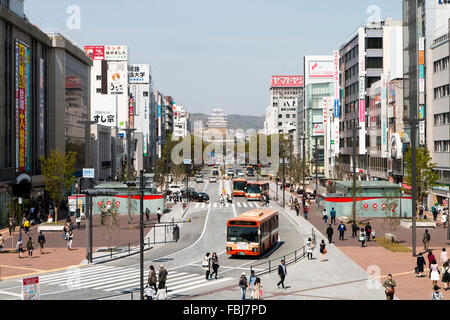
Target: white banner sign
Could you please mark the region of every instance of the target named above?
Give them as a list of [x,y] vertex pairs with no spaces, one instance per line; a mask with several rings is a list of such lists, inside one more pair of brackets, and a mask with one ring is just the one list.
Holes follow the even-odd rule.
[[108,94],[119,95],[127,95],[128,93],[127,62],[115,62],[109,61],[108,64]]

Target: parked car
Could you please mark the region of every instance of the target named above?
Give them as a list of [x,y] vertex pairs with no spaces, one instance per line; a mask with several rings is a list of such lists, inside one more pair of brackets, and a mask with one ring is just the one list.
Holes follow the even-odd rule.
[[213,176],[209,178],[209,182],[212,183],[216,183],[217,182],[217,178],[214,176]]
[[196,183],[203,183],[203,175],[197,175],[196,178]]
[[207,193],[203,192],[199,192],[198,194],[197,192],[197,196],[196,200],[200,202],[209,202],[209,195]]

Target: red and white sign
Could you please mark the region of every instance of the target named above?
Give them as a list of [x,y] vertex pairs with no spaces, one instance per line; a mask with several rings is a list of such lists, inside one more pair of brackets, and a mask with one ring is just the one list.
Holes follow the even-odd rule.
[[311,60],[313,61],[309,61],[309,77],[312,78],[333,78],[334,62],[332,61],[317,61]]
[[335,50],[334,53],[334,67],[333,74],[334,94],[334,99],[335,99],[339,100],[340,96],[339,95],[339,51]]
[[303,87],[304,85],[304,77],[302,76],[272,76],[272,87]]
[[373,205],[374,210],[375,208],[376,210],[378,206],[375,202]]
[[366,209],[368,208],[368,204],[366,203],[362,206]]
[[116,204],[117,207],[121,206],[120,205],[120,201],[117,201]]
[[386,208],[386,204],[384,202],[382,205],[383,210],[384,209]]
[[22,300],[39,300],[40,298],[39,283],[39,277],[32,277],[28,278],[23,278],[22,285]]
[[105,47],[103,46],[84,46],[84,49],[87,56],[93,60],[105,60]]

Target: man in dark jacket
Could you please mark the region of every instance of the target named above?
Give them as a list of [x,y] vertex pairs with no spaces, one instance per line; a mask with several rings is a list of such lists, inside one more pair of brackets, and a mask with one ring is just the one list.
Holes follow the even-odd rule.
[[370,226],[370,222],[368,222],[365,227],[365,230],[368,243],[370,241],[370,237],[372,229],[371,224]]
[[333,242],[332,241],[333,229],[331,225],[330,223],[326,231],[326,232],[328,239],[329,243]]
[[286,289],[284,285],[284,283],[285,277],[287,273],[287,269],[284,260],[281,260],[281,264],[278,267],[278,275],[280,276],[280,280],[277,284],[278,289],[279,287],[280,283],[284,289]]
[[355,221],[353,221],[352,226],[352,238],[353,238],[357,237],[357,233],[359,229]]
[[342,221],[338,227],[339,233],[339,240],[344,240],[344,232],[346,231],[346,227],[344,223]]
[[158,276],[159,285],[158,286],[159,289],[164,289],[167,278],[168,273],[166,269],[165,269],[163,265],[160,265],[160,268]]

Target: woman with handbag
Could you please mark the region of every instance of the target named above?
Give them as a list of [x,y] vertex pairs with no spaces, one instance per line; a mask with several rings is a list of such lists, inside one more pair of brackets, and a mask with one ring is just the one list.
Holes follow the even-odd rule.
[[262,292],[261,287],[262,289],[261,281],[259,277],[257,277],[254,284],[252,294],[252,298],[255,300],[261,300],[262,298]]
[[387,300],[393,300],[394,298],[394,296],[396,284],[395,280],[392,279],[392,275],[388,273],[388,277],[383,284],[383,288],[384,286],[386,288],[385,292]]
[[216,252],[213,252],[211,259],[213,272],[210,274],[210,278],[212,278],[213,275],[215,275],[215,279],[217,279],[219,265],[218,258]]
[[211,261],[210,254],[211,253],[207,252],[205,257],[202,263],[202,269],[206,271],[206,275],[205,276],[206,280],[209,280],[210,271],[211,265]]
[[324,240],[322,240],[320,244],[320,252],[322,256],[321,257],[321,262],[325,261],[325,256],[327,252],[328,251],[324,248],[326,247]]

